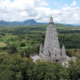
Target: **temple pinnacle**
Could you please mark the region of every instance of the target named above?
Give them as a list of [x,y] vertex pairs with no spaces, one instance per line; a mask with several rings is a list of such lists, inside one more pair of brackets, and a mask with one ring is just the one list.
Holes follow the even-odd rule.
[[52,19],[52,15],[51,13],[51,17]]
[[51,62],[55,61],[61,63],[62,63],[62,61],[66,60],[66,51],[64,46],[63,46],[61,51],[60,48],[57,32],[56,27],[57,26],[55,26],[53,21],[52,14],[50,18],[49,26],[47,26],[46,34],[44,44],[44,48],[41,43],[40,48],[39,54],[40,58],[44,60],[45,61],[51,61]]
[[53,24],[52,25],[54,24],[52,14],[51,15],[51,16],[49,24]]

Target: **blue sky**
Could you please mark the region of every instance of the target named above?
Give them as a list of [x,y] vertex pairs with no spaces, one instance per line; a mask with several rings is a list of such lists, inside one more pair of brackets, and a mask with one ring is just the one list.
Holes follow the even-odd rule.
[[14,2],[14,0],[10,0],[13,2]]
[[0,20],[11,21],[24,21],[28,19],[34,19],[38,22],[49,22],[49,20],[52,13],[54,21],[55,22],[59,23],[74,24],[80,24],[80,0],[0,0],[0,13],[1,17],[0,15]]
[[[46,0],[49,4],[48,8],[49,7],[52,9],[57,9],[60,5],[60,7],[64,7],[64,6],[66,3],[69,7],[71,5],[73,1],[76,1],[77,5],[76,6],[80,7],[80,0]],[[56,3],[56,4],[55,5],[55,3]]]

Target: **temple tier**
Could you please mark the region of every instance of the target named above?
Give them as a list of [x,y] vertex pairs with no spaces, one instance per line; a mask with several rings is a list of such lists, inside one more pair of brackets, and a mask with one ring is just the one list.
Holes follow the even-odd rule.
[[53,61],[51,62],[56,61],[58,61],[56,62],[62,63],[62,61],[66,59],[66,52],[64,44],[61,51],[60,48],[57,32],[56,27],[54,24],[52,16],[51,16],[49,24],[49,26],[47,26],[47,29],[45,38],[44,47],[43,47],[41,43],[40,47],[39,56],[45,61]]

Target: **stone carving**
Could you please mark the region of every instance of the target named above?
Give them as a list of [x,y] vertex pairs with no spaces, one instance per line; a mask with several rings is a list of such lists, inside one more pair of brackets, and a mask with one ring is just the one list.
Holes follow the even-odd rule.
[[60,52],[60,47],[58,38],[57,33],[56,26],[54,24],[52,16],[51,16],[49,24],[49,26],[47,26],[47,29],[45,38],[44,47],[43,47],[41,43],[40,47],[39,56],[45,61],[56,61],[61,63],[64,58],[65,60],[66,55],[65,46],[63,45],[62,49]]

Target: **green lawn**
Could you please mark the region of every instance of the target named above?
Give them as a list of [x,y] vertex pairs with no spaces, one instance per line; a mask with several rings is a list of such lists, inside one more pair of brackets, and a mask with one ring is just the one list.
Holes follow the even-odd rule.
[[0,52],[0,55],[7,55],[7,52]]
[[29,46],[31,48],[33,46],[30,45],[28,46],[20,47],[16,48],[19,49],[27,49]]
[[6,44],[2,42],[0,42],[0,47],[2,47],[6,46]]
[[14,35],[5,35],[7,36],[2,36],[2,38],[4,41],[12,38],[13,37],[14,38],[18,36]]

